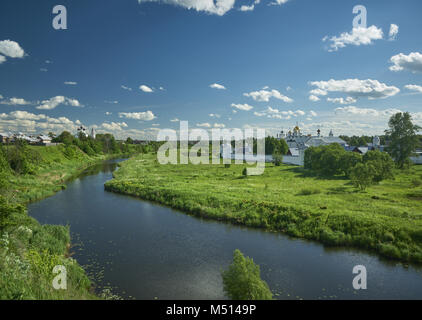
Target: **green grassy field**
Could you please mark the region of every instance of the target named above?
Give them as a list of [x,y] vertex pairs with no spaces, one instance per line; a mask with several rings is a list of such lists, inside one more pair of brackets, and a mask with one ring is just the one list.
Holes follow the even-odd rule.
[[146,200],[155,201],[193,215],[286,233],[292,236],[315,240],[331,246],[346,246],[364,248],[378,253],[383,256],[404,261],[422,262],[422,167],[413,166],[410,170],[397,172],[394,180],[386,180],[361,192],[351,185],[350,181],[342,177],[335,177],[330,179],[320,178],[302,168],[284,165],[278,167],[268,164],[262,176],[242,176],[243,165],[231,165],[228,169],[221,165],[160,165],[156,160],[154,155],[140,155],[123,163],[121,168],[114,174],[114,179],[105,184],[107,190],[136,196]]

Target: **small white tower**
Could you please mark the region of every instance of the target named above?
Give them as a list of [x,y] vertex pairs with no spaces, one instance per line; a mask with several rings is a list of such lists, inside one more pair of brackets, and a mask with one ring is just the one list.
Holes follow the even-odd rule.
[[378,136],[374,136],[373,141],[373,146],[375,149],[379,149],[381,142],[379,137]]
[[91,135],[90,133],[91,138],[95,139],[96,137],[95,129],[93,127],[91,130]]

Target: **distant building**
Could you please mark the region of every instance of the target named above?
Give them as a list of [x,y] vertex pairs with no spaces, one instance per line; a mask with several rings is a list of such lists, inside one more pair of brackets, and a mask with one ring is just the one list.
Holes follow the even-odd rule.
[[52,141],[52,138],[46,135],[42,135],[38,136],[38,143],[41,145],[51,145]]
[[319,128],[317,131],[317,135],[315,136],[302,134],[298,124],[294,129],[286,134],[282,131],[277,137],[285,140],[289,148],[288,154],[283,157],[283,163],[304,166],[304,154],[306,149],[310,147],[315,147],[324,146],[336,143],[340,145],[344,148],[348,147],[347,143],[342,139],[338,137],[335,137],[333,132],[331,129],[328,137],[322,136]]
[[414,156],[410,157],[410,160],[415,164],[422,164],[422,150],[418,150],[416,151]]
[[90,134],[91,138],[95,139],[96,137],[96,133],[94,127],[93,129],[92,127],[91,132]]
[[0,143],[6,144],[11,142],[12,136],[12,134],[8,133],[0,133]]

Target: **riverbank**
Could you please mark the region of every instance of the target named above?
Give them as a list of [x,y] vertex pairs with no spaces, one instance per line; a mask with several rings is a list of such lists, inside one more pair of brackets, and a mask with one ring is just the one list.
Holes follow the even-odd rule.
[[[37,170],[34,174],[15,174],[6,168],[3,161],[1,171],[3,184],[0,200],[0,293],[0,299],[99,299],[94,293],[91,282],[82,268],[75,260],[70,257],[70,236],[69,227],[54,225],[41,225],[34,219],[27,214],[26,204],[50,196],[66,187],[65,183],[77,176],[85,169],[95,164],[108,159],[126,156],[122,153],[89,156],[77,147],[72,147],[72,154],[69,153],[69,148],[62,145],[45,147],[28,147],[27,153],[32,155],[30,165],[35,165]],[[55,275],[52,271],[55,265],[62,265],[66,267],[67,277],[67,290],[55,290],[52,286],[52,281]]]
[[105,184],[106,190],[134,196],[160,203],[196,216],[280,232],[296,237],[319,241],[325,245],[363,248],[377,253],[384,257],[396,259],[406,262],[422,263],[422,188],[419,182],[422,178],[422,167],[415,166],[407,171],[397,172],[395,180],[386,180],[362,193],[353,187],[349,180],[342,178],[322,179],[301,168],[285,165],[278,167],[268,164],[263,175],[244,177],[242,173],[244,165],[231,165],[228,169],[223,165],[160,165],[153,155],[140,155],[122,164],[121,168],[114,174],[114,179]]

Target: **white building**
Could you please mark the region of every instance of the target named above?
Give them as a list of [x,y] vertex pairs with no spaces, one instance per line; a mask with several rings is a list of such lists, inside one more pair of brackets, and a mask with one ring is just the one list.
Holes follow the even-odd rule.
[[278,136],[279,138],[285,140],[289,148],[287,155],[283,156],[283,163],[301,166],[305,165],[304,164],[304,158],[305,150],[310,147],[315,147],[328,145],[336,143],[340,145],[345,148],[348,146],[346,142],[339,137],[335,137],[332,130],[330,132],[328,137],[321,136],[321,131],[318,129],[316,136],[302,134],[299,126],[296,126],[293,131],[289,131],[286,135],[282,131]]

